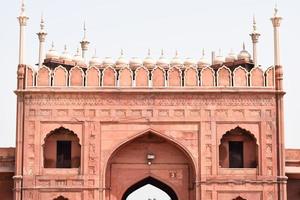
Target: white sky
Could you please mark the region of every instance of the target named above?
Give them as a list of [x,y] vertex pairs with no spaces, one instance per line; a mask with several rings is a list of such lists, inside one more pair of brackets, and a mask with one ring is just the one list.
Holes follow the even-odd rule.
[[[68,45],[70,52],[74,53],[82,37],[82,23],[86,20],[88,31],[88,37],[91,43],[91,53],[96,46],[99,57],[107,56],[118,57],[122,47],[128,57],[138,56],[145,57],[148,48],[151,48],[153,57],[159,56],[160,49],[164,47],[167,57],[173,57],[176,48],[182,57],[192,57],[199,59],[203,47],[209,52],[221,48],[226,55],[232,47],[236,52],[241,50],[242,42],[245,41],[247,48],[251,53],[251,42],[249,34],[252,29],[252,17],[254,12],[257,20],[258,29],[262,35],[259,44],[259,63],[265,68],[273,64],[273,39],[271,22],[269,20],[273,13],[274,1],[270,0],[153,0],[71,0],[41,0],[37,1],[26,0],[26,11],[29,17],[26,38],[26,60],[29,65],[37,62],[38,54],[38,40],[36,34],[39,29],[40,12],[44,12],[48,34],[46,47],[50,47],[51,41],[55,42],[57,50],[63,51],[64,43]],[[298,115],[300,108],[299,76],[300,72],[299,60],[300,32],[299,20],[300,0],[280,0],[278,4],[283,20],[281,29],[282,63],[284,67],[285,89],[287,93],[285,97],[285,118],[286,146],[300,148],[299,136]],[[16,87],[16,73],[18,57],[18,23],[16,18],[19,13],[19,0],[1,1],[1,15],[0,19],[1,27],[0,35],[1,45],[0,52],[2,56],[0,62],[2,70],[2,77],[0,81],[0,97],[1,101],[0,108],[0,147],[15,146],[15,117],[16,97],[13,92]]]

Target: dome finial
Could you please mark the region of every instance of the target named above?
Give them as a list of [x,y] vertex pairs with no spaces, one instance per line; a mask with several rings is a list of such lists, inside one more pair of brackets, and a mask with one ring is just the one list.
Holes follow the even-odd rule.
[[245,42],[243,42],[243,50],[245,50]]
[[175,52],[175,56],[178,57],[179,53],[178,55],[178,50],[176,48]]
[[205,49],[203,47],[202,51],[202,55],[204,58],[205,54]]
[[120,54],[122,57],[124,55],[124,51],[122,47],[121,49]]
[[148,50],[147,55],[150,56],[151,55],[151,51],[149,47]]
[[164,51],[165,50],[161,49],[161,56],[164,56]]

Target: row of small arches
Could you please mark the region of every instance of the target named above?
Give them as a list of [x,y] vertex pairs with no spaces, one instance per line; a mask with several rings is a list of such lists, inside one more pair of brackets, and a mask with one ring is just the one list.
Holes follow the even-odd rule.
[[264,72],[260,67],[255,67],[249,72],[244,68],[240,66],[231,71],[228,67],[224,66],[220,67],[217,71],[210,67],[206,67],[201,70],[193,67],[189,67],[183,70],[177,67],[173,67],[167,70],[160,67],[157,67],[150,71],[146,68],[142,66],[133,71],[129,68],[125,67],[117,71],[115,68],[109,66],[101,70],[96,67],[91,67],[87,69],[83,69],[77,66],[73,67],[69,70],[62,66],[59,66],[52,70],[44,65],[36,71],[29,67],[26,68],[26,87],[48,87],[52,86],[57,87],[125,87],[193,87],[199,86],[210,87],[220,86],[221,87],[274,87],[275,77],[274,75],[275,71],[273,66],[269,68]]

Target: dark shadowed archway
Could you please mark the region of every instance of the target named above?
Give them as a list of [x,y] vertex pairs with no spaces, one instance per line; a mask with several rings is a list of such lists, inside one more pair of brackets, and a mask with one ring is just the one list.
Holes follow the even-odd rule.
[[178,198],[175,192],[171,187],[164,183],[152,177],[148,177],[136,183],[127,189],[125,193],[123,195],[122,200],[126,200],[128,196],[134,192],[135,191],[144,186],[148,184],[152,185],[160,189],[166,193],[167,193],[171,200],[178,200]]

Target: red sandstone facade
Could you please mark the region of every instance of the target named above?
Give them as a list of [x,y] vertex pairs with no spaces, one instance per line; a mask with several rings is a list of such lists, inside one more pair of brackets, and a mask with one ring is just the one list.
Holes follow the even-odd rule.
[[[1,162],[1,186],[1,197],[6,199],[23,200],[125,200],[130,193],[146,184],[151,184],[165,191],[174,200],[287,200],[299,199],[299,193],[295,192],[299,187],[299,151],[287,150],[287,168],[285,162],[283,108],[282,66],[280,64],[278,30],[281,18],[277,16],[277,9],[273,18],[275,53],[274,66],[264,71],[257,64],[256,52],[254,51],[254,63],[250,58],[250,54],[244,50],[240,53],[247,58],[205,66],[198,65],[190,60],[168,64],[162,56],[155,64],[149,57],[147,62],[112,62],[108,59],[102,63],[88,66],[70,59],[66,55],[58,58],[48,58],[42,63],[41,49],[46,35],[42,21],[39,35],[40,47],[39,68],[35,70],[23,62],[23,35],[28,17],[24,14],[24,4],[19,17],[20,27],[20,50],[18,70],[17,99],[17,122],[15,159],[11,156],[13,149],[0,151],[3,155]],[[81,44],[84,58],[88,43],[85,36]],[[259,35],[255,28],[252,36],[254,49]],[[12,169],[15,169],[12,183]],[[287,182],[289,176],[292,182]],[[291,192],[287,192],[287,185]]]
[[[136,87],[132,85],[133,70],[126,66],[116,70],[111,66],[104,66],[99,68],[91,67],[85,70],[78,67],[67,69],[61,66],[51,69],[45,66],[36,71],[24,65],[20,65],[18,73],[19,81],[19,88],[16,92],[18,99],[18,127],[23,138],[18,137],[18,142],[22,143],[23,147],[17,147],[17,156],[20,152],[25,156],[17,157],[16,169],[22,169],[22,175],[15,176],[16,196],[22,195],[23,199],[54,199],[61,196],[68,199],[103,199],[118,200],[123,199],[126,192],[137,183],[150,177],[158,181],[157,186],[164,184],[171,188],[177,199],[191,200],[206,199],[220,199],[229,200],[237,198],[250,199],[280,199],[279,195],[286,195],[286,175],[277,166],[284,165],[282,144],[277,142],[283,133],[278,128],[278,117],[281,113],[278,101],[282,101],[283,91],[277,87],[281,81],[280,66],[270,68],[264,73],[259,67],[248,71],[241,66],[232,71],[225,66],[215,70],[209,67],[200,69],[188,65],[183,68],[175,67],[165,70],[158,66],[150,71],[143,66],[134,70]],[[65,168],[57,168],[57,146],[59,140],[68,140],[77,145],[77,149],[72,149],[71,165]],[[230,142],[244,142],[242,167],[230,168]],[[138,87],[141,83],[146,84],[151,77],[152,85]],[[183,71],[184,78],[180,77]]]

